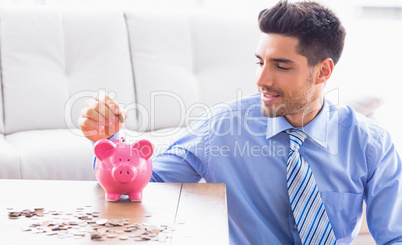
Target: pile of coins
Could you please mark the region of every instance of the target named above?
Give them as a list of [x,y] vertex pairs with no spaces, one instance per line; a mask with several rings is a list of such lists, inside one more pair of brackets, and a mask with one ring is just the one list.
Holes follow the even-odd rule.
[[[173,230],[167,225],[149,225],[145,223],[141,224],[135,223],[137,224],[127,226],[122,230],[118,230],[110,232],[107,228],[106,230],[99,229],[95,232],[91,234],[91,240],[104,240],[106,236],[106,238],[113,238],[120,234],[124,233],[126,235],[120,235],[119,238],[121,240],[126,240],[129,238],[134,238],[135,241],[146,241],[150,240],[162,242],[166,242],[168,239],[168,235],[165,233],[169,233]],[[105,227],[112,225],[113,226],[121,226],[120,221],[112,220],[105,223]]]
[[[72,237],[77,239],[89,236],[91,240],[101,241],[103,240],[117,238],[121,240],[128,240],[132,238],[136,241],[151,241],[167,242],[171,237],[174,227],[166,224],[152,225],[145,223],[140,224],[138,223],[131,224],[130,219],[111,219],[99,218],[101,212],[89,212],[84,210],[84,208],[77,208],[76,212],[52,211],[47,211],[43,208],[27,209],[20,211],[15,211],[11,208],[7,210],[9,219],[18,219],[23,216],[30,219],[31,223],[25,227],[20,228],[25,232],[30,232],[36,234],[44,234],[48,236],[56,236],[61,239]],[[147,213],[145,217],[151,217]]]
[[44,208],[35,208],[34,210],[24,209],[26,210],[18,211],[9,211],[9,213],[8,215],[10,219],[16,219],[20,217],[20,216],[24,216],[28,218],[35,216],[42,217],[44,216]]

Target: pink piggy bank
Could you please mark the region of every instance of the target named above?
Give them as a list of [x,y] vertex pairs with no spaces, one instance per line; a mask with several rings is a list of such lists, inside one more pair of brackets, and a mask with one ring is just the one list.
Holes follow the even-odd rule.
[[142,201],[142,191],[149,182],[152,174],[152,162],[150,158],[153,153],[153,148],[151,143],[147,140],[141,140],[132,145],[126,144],[123,137],[119,140],[110,141],[105,139],[97,141],[94,147],[95,154],[97,158],[95,166],[95,170],[96,178],[105,191],[105,198],[110,201],[118,201],[122,195],[128,195],[131,201]]

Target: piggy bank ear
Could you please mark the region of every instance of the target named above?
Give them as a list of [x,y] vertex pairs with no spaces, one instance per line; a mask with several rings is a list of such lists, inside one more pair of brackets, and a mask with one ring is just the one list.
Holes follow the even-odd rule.
[[110,156],[114,153],[116,146],[113,142],[110,141],[105,139],[101,139],[95,143],[94,150],[95,154],[99,160],[102,160]]
[[147,160],[148,159],[152,156],[153,152],[153,147],[151,143],[147,140],[141,140],[137,142],[132,146],[134,148],[132,149],[137,149],[139,153],[139,156]]

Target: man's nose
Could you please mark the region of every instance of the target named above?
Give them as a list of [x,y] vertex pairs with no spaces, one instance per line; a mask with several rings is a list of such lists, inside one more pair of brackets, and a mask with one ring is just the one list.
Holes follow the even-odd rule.
[[273,81],[274,81],[272,74],[269,70],[268,68],[263,66],[258,68],[256,74],[256,85],[259,87],[267,86],[269,87],[273,85]]

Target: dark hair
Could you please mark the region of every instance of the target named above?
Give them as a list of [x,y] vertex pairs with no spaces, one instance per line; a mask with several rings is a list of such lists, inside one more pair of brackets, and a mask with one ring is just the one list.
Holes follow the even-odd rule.
[[307,58],[310,66],[314,66],[320,62],[327,58],[331,58],[336,65],[341,55],[343,49],[346,32],[340,21],[332,11],[325,7],[315,2],[307,2],[289,3],[285,0],[279,2],[270,9],[266,9],[261,11],[258,18],[260,30],[265,33],[274,33],[298,38],[299,44],[297,48],[299,53]]

